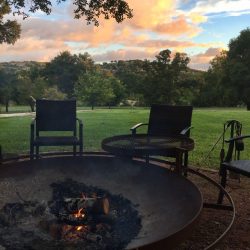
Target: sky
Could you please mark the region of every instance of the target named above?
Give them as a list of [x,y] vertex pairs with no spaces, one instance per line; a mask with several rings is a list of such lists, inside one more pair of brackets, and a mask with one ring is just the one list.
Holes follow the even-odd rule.
[[[74,7],[71,0],[69,0],[64,3],[53,7],[51,15],[47,15],[41,12],[34,13],[28,18],[24,20],[19,17],[15,17],[21,24],[22,30],[21,37],[14,45],[0,44],[0,62],[17,61],[34,61],[47,62],[64,51],[69,51],[73,54],[83,53],[87,52],[91,55],[95,62],[109,62],[113,60],[124,60],[143,59],[154,60],[156,55],[162,50],[166,49],[170,49],[172,53],[179,52],[187,53],[191,60],[189,67],[201,70],[207,70],[209,66],[209,61],[219,54],[221,50],[228,49],[228,44],[231,38],[235,38],[239,35],[241,30],[245,29],[250,26],[250,0],[179,0],[175,1],[169,0],[127,0],[129,5],[133,10],[134,17],[119,24],[112,20],[105,20],[101,17],[99,26],[87,25],[84,19],[78,20],[74,19],[73,11]],[[10,15],[8,18],[13,19]]]

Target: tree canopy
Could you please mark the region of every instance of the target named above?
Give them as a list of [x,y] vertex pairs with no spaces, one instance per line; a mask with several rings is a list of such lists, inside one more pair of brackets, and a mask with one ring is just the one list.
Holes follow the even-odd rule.
[[[37,11],[41,11],[47,14],[47,15],[51,14],[52,1],[46,0],[32,0],[28,1],[20,0],[0,0],[0,44],[3,43],[14,44],[20,36],[21,30],[20,26],[17,21],[5,20],[4,16],[11,13],[14,15],[21,15],[24,19],[28,17],[29,13],[33,13]],[[111,18],[115,19],[118,23],[122,22],[126,18],[132,18],[132,11],[126,1],[122,0],[87,0],[74,0],[73,5],[75,6],[74,13],[74,18],[79,19],[84,17],[88,25],[92,23],[96,26],[100,25],[99,24],[99,17],[103,15],[106,20]],[[67,0],[59,0],[55,3],[59,4]],[[27,12],[23,11],[23,9],[27,9]]]
[[11,13],[11,9],[9,3],[4,0],[0,0],[0,44],[5,43],[12,44],[16,43],[15,42],[20,36],[21,29],[20,26],[16,21],[12,21],[8,19],[4,21],[4,19],[3,21],[4,15]]
[[211,62],[211,66],[206,75],[205,80],[205,84],[202,88],[200,97],[198,102],[200,105],[209,106],[213,105],[216,106],[229,106],[246,105],[250,111],[250,98],[249,100],[250,93],[250,28],[246,28],[240,32],[239,36],[230,40],[229,45],[229,51],[222,51],[220,55],[216,56]]
[[76,81],[77,83],[78,78],[82,73],[86,73],[88,70],[92,70],[94,66],[94,62],[88,53],[81,54],[77,55],[76,54],[72,55],[69,51],[63,51],[50,62],[46,64],[44,71],[44,75],[48,81],[51,86],[55,85],[58,86],[59,90],[66,94],[71,99],[74,94],[74,88]]

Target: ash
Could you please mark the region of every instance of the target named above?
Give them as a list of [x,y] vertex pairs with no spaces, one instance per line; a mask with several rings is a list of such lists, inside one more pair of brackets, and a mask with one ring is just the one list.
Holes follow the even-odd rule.
[[[17,192],[20,202],[10,203],[6,203],[0,210],[0,249],[12,250],[13,249],[32,249],[36,250],[43,249],[62,249],[68,250],[72,249],[97,250],[112,250],[125,249],[131,240],[136,237],[141,228],[141,219],[134,205],[127,199],[120,195],[112,195],[109,191],[93,186],[89,186],[71,179],[65,179],[67,180],[51,183],[52,197],[49,201],[39,200],[27,201]],[[76,230],[76,226],[71,223],[66,222],[59,217],[64,209],[63,205],[66,198],[77,198],[83,194],[87,197],[104,197],[108,199],[110,204],[109,213],[105,215],[100,215],[88,213],[86,219],[77,224],[77,226],[82,226],[80,230]]]

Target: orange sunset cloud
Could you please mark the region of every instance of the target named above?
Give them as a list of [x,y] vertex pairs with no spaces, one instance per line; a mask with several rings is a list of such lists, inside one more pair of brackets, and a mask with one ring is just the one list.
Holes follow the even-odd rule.
[[[87,25],[83,17],[81,20],[72,19],[74,6],[71,2],[66,9],[62,9],[55,7],[55,18],[53,18],[53,13],[49,16],[35,15],[25,20],[20,20],[22,27],[22,32],[21,39],[14,45],[2,45],[0,49],[1,57],[7,60],[33,60],[44,61],[49,60],[66,49],[72,53],[80,53],[89,52],[96,61],[104,61],[124,59],[154,59],[155,55],[164,49],[170,49],[173,51],[185,52],[188,50],[195,54],[195,50],[198,50],[199,54],[192,56],[192,61],[191,65],[195,67],[199,64],[207,64],[216,53],[210,53],[212,48],[225,48],[226,44],[218,40],[216,41],[210,40],[202,41],[202,39],[196,41],[195,38],[204,32],[201,24],[207,22],[208,18],[205,14],[211,6],[205,3],[205,1],[194,3],[192,8],[185,10],[180,8],[183,3],[179,1],[167,0],[128,0],[128,3],[133,10],[134,17],[119,24],[112,20],[106,20],[100,16],[100,24],[97,28],[93,25]],[[186,0],[185,5],[191,2]],[[204,54],[199,51],[205,50]],[[221,3],[216,5],[221,7]]]

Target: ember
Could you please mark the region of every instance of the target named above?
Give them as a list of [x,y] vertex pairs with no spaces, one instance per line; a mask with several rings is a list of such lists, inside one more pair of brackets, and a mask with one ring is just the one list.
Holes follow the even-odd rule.
[[20,202],[6,204],[0,211],[0,244],[7,249],[25,249],[29,248],[36,249],[49,248],[54,247],[60,249],[66,249],[70,247],[78,249],[124,249],[131,239],[137,235],[141,227],[141,220],[137,212],[131,202],[127,200],[120,195],[113,195],[107,191],[99,188],[90,186],[69,179],[62,182],[58,182],[51,185],[52,189],[52,198],[49,202],[39,201],[26,201],[19,195]]

